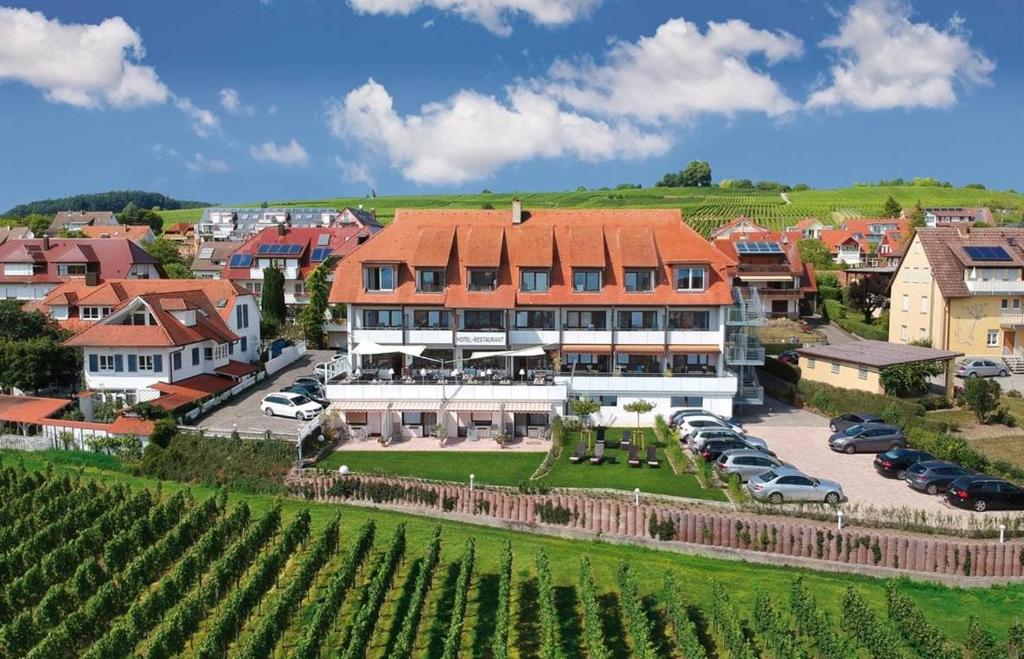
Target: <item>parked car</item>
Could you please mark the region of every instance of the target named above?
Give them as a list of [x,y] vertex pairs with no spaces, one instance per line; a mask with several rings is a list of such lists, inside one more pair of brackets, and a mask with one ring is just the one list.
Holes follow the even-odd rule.
[[310,400],[303,395],[289,392],[279,392],[266,395],[261,402],[260,409],[267,416],[281,416],[293,418],[300,420],[308,420],[313,418],[322,411],[323,407],[319,404]]
[[778,504],[789,501],[814,501],[836,504],[845,499],[841,486],[836,482],[814,478],[792,467],[780,467],[750,477],[747,483],[747,491],[754,500]]
[[908,467],[905,479],[911,488],[933,495],[947,491],[949,485],[955,480],[962,477],[971,475],[972,471],[953,463],[937,460],[919,461]]
[[688,409],[678,410],[672,413],[670,417],[670,423],[675,426],[679,426],[683,418],[687,417],[704,416],[709,416],[742,428],[742,425],[737,417],[728,417],[699,408]]
[[738,449],[749,449],[757,451],[769,456],[775,457],[774,453],[765,448],[759,448],[747,443],[741,439],[714,439],[705,442],[699,452],[700,457],[709,462],[715,462],[721,454],[726,451]]
[[717,428],[710,428],[702,429],[690,435],[686,441],[689,449],[694,452],[699,452],[705,442],[712,439],[738,439],[759,449],[767,449],[767,444],[763,439],[755,437],[742,435],[728,429],[715,427]]
[[309,376],[301,376],[294,381],[293,385],[310,387],[316,390],[323,391],[323,385],[317,377]]
[[777,358],[781,361],[788,364],[793,365],[797,365],[799,362],[799,355],[796,351],[792,350],[788,350],[780,353]]
[[906,447],[906,439],[902,431],[897,427],[880,423],[867,423],[850,427],[843,431],[834,433],[829,439],[829,446],[834,451],[850,454],[861,452],[877,452]]
[[733,449],[721,453],[715,462],[714,466],[722,480],[726,481],[734,474],[739,476],[742,482],[746,482],[751,477],[772,469],[787,466],[775,457],[758,450],[750,449]]
[[830,420],[830,428],[833,432],[837,432],[845,430],[850,427],[866,423],[880,423],[885,421],[881,417],[873,414],[856,412],[842,415],[835,417]]
[[326,408],[326,400],[322,397],[322,392],[318,389],[302,385],[295,384],[281,390],[282,392],[299,394],[320,405]]
[[963,476],[949,483],[946,496],[949,503],[957,507],[971,509],[977,512],[983,512],[987,510],[1024,510],[1024,489],[1005,480],[987,476],[981,477]]
[[932,461],[936,460],[931,454],[921,450],[906,448],[897,448],[878,454],[874,461],[874,467],[879,474],[888,478],[905,479],[909,467],[916,463],[924,461]]
[[977,359],[966,359],[959,364],[955,373],[957,377],[969,378],[984,377],[1005,377],[1009,374],[1005,364],[1002,360],[975,358]]
[[679,428],[682,436],[686,437],[702,428],[723,428],[742,435],[746,434],[742,427],[720,419],[710,416],[690,416],[682,419]]

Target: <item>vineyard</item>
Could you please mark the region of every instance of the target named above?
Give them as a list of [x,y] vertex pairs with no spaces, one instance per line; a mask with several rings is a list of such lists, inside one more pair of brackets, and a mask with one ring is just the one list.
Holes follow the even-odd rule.
[[[373,198],[341,198],[268,202],[270,206],[373,207],[383,222],[391,221],[397,208],[454,209],[509,208],[513,197],[521,198],[526,209],[559,208],[679,208],[687,222],[703,235],[740,215],[747,215],[772,230],[785,228],[806,217],[816,217],[825,223],[839,224],[847,217],[876,217],[880,215],[886,198],[891,195],[906,208],[920,201],[923,206],[971,206],[986,205],[997,208],[1020,209],[1024,201],[1017,193],[958,188],[901,186],[897,187],[876,187],[872,186],[829,190],[808,190],[788,192],[785,198],[778,192],[711,188],[654,188],[615,190],[588,190],[569,192],[385,196]],[[195,222],[202,216],[202,208],[162,212],[166,222]]]
[[[1002,589],[990,603],[966,592],[894,582],[885,591],[873,580],[776,570],[769,579],[743,576],[749,565],[716,572],[711,560],[668,555],[673,569],[647,574],[660,552],[556,540],[435,522],[380,512],[211,494],[200,495],[169,485],[171,492],[97,482],[72,471],[31,471],[6,464],[0,472],[0,657],[145,657],[425,657],[686,657],[1019,657],[1024,649],[1024,625],[1018,620],[997,628],[991,617],[999,607],[1020,613],[1020,590]],[[948,619],[934,620],[916,601],[946,599],[929,610],[960,618],[961,636],[953,637]]]

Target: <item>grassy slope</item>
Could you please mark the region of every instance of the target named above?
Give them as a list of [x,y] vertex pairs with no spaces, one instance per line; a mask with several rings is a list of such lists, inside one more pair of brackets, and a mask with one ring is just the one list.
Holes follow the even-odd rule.
[[[777,229],[805,216],[816,216],[827,222],[839,220],[842,216],[878,216],[886,198],[891,195],[904,206],[909,207],[919,200],[926,206],[966,206],[983,204],[1013,206],[1024,203],[1023,196],[1013,193],[957,188],[903,187],[855,187],[831,190],[812,190],[788,193],[789,205],[775,192],[689,188],[648,188],[636,190],[598,190],[567,192],[386,196],[372,199],[359,197],[285,201],[267,200],[270,205],[337,207],[354,206],[374,207],[382,221],[390,221],[396,208],[479,208],[487,202],[497,208],[508,208],[513,197],[522,198],[525,208],[607,208],[630,207],[653,208],[679,208],[694,227],[703,232],[743,213]],[[162,212],[166,222],[197,221],[202,213],[201,209]]]
[[331,470],[346,464],[352,471],[370,473],[378,472],[409,477],[458,482],[468,482],[469,474],[474,474],[476,482],[483,484],[513,486],[529,478],[541,463],[545,453],[442,451],[335,451],[316,466]]
[[[445,575],[449,565],[457,560],[466,537],[473,537],[478,545],[475,583],[494,580],[500,556],[500,548],[506,539],[512,539],[515,555],[513,590],[518,594],[521,586],[533,573],[533,559],[539,551],[546,551],[551,560],[554,586],[575,593],[579,557],[586,554],[592,562],[599,593],[615,591],[615,571],[621,559],[629,562],[638,576],[643,595],[659,593],[666,570],[676,573],[689,600],[707,608],[711,578],[724,582],[744,617],[749,617],[754,583],[777,595],[780,604],[785,604],[790,582],[798,574],[803,574],[816,598],[833,616],[839,616],[841,597],[847,585],[853,584],[862,590],[879,615],[884,616],[884,581],[863,577],[701,558],[643,548],[561,539],[442,521],[444,546],[439,575]],[[906,582],[901,589],[919,605],[929,620],[954,638],[962,639],[966,632],[967,612],[978,616],[986,627],[1002,637],[1024,606],[1024,586],[963,590]],[[379,524],[375,551],[379,552],[396,524],[407,523],[409,559],[421,557],[436,520],[341,505],[343,545],[347,546],[355,529],[370,516]],[[464,648],[472,647],[478,627],[486,629],[487,602],[481,602],[481,591],[474,590],[469,607]],[[283,504],[286,521],[305,505],[311,510],[315,534],[340,507],[287,500]],[[121,482],[136,488],[157,486],[154,481],[85,466],[83,475],[110,483]],[[45,455],[0,451],[2,461],[20,460],[29,469],[40,469],[51,463]],[[273,497],[232,494],[232,501],[246,500],[257,517],[274,505]],[[192,490],[200,499],[213,494],[212,488],[196,487]],[[162,483],[163,493],[169,494],[183,487],[176,483]],[[80,466],[55,462],[55,469],[75,472]],[[428,625],[433,611],[429,602],[423,617]],[[519,604],[513,603],[513,616]]]

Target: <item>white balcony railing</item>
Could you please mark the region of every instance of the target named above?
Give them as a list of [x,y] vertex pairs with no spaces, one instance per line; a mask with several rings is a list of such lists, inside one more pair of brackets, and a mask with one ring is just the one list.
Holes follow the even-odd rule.
[[558,330],[517,329],[509,332],[509,340],[511,344],[518,345],[531,345],[529,346],[558,344],[560,339]]
[[691,377],[675,375],[669,378],[662,375],[642,376],[590,376],[569,378],[562,375],[556,376],[556,382],[569,381],[571,393],[581,395],[617,395],[621,394],[656,395],[735,395],[738,383],[737,377],[729,371],[717,377],[695,376]]
[[408,344],[442,345],[451,346],[452,342],[453,333],[451,329],[410,329],[408,332]]
[[1009,310],[1003,310],[1000,316],[1000,325],[1006,327],[1024,327],[1024,313],[1020,310],[1013,311]]
[[331,401],[375,401],[382,402],[405,401],[526,401],[563,402],[569,397],[565,383],[538,385],[520,383],[510,384],[443,384],[347,383],[345,384],[329,384],[326,388],[327,399]]
[[562,331],[562,340],[565,345],[608,345],[612,344],[612,332],[609,330],[573,330],[567,329]]
[[403,336],[403,330],[395,328],[396,329],[357,329],[352,332],[353,339],[356,343],[367,342],[371,342],[386,345],[399,345],[404,343]]
[[722,333],[718,329],[706,331],[696,330],[669,330],[668,335],[668,343],[674,345],[720,345]]
[[979,294],[997,294],[1024,293],[1024,280],[973,280],[968,279],[966,283],[968,290],[972,293]]
[[615,343],[623,345],[664,345],[666,336],[664,331],[660,330],[615,330]]

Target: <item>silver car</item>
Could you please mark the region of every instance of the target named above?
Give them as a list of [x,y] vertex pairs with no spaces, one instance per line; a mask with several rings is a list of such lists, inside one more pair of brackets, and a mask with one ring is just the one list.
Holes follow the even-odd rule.
[[955,375],[958,377],[968,378],[985,377],[1005,377],[1009,374],[1007,368],[1003,360],[984,358],[965,359],[958,366]]
[[747,449],[735,449],[724,452],[720,455],[714,466],[721,480],[728,481],[732,475],[739,475],[741,482],[746,482],[752,477],[769,470],[787,466],[776,458],[757,450]]
[[693,452],[698,452],[702,449],[705,442],[712,439],[737,439],[757,448],[767,449],[767,444],[763,439],[746,435],[742,435],[729,429],[721,428],[705,428],[694,433],[687,437],[687,446]]
[[823,502],[835,505],[845,499],[841,486],[835,482],[814,478],[792,467],[781,467],[750,477],[747,483],[747,491],[754,500],[778,504],[785,502]]

